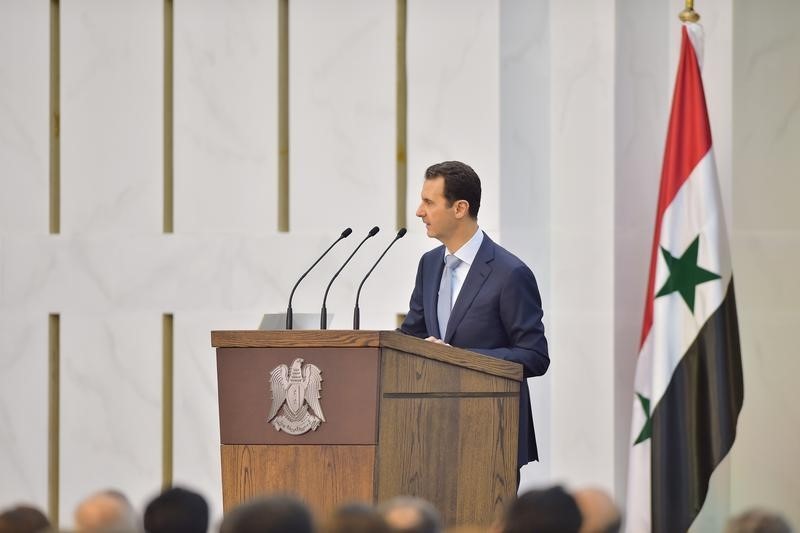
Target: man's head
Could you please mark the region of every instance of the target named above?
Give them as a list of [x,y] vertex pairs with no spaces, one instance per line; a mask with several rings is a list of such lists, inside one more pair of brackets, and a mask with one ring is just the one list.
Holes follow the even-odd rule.
[[50,526],[49,521],[43,513],[34,507],[24,505],[20,505],[13,508],[8,509],[0,513],[0,533],[36,533],[48,531]]
[[596,488],[587,488],[574,491],[573,496],[581,512],[582,520],[581,533],[615,533],[619,531],[621,524],[621,517],[617,507],[607,492]]
[[440,533],[442,529],[440,514],[432,504],[424,499],[412,497],[396,497],[380,505],[379,511],[383,516],[391,531],[397,533]]
[[481,192],[480,179],[472,168],[462,162],[449,161],[433,165],[426,170],[421,196],[421,202],[415,214],[425,223],[428,236],[439,240],[446,244],[452,242],[461,245],[472,235],[477,227],[477,217],[480,206]]
[[466,202],[468,206],[468,213],[471,218],[477,220],[481,197],[481,183],[477,174],[470,166],[458,161],[447,161],[429,166],[425,174],[425,180],[443,179],[443,190],[444,196],[450,205],[460,201]]
[[118,533],[138,531],[139,526],[136,514],[128,499],[121,493],[115,490],[107,490],[93,494],[81,502],[75,510],[75,527],[78,532],[91,532]]
[[241,505],[226,515],[220,529],[220,533],[311,533],[315,532],[312,516],[305,504],[294,498],[286,496],[273,496],[265,498],[257,499]]
[[207,503],[201,495],[185,489],[176,487],[165,491],[151,501],[146,508],[144,515],[144,528],[147,533],[206,533],[208,525],[209,512]]
[[526,533],[533,530],[539,533],[578,533],[581,526],[581,513],[573,497],[559,486],[538,490],[532,490],[521,495],[510,506],[506,514],[503,533]]

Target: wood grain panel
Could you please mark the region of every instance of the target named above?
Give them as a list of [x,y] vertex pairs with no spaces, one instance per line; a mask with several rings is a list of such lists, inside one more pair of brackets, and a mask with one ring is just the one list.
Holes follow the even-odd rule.
[[455,518],[457,524],[488,524],[500,517],[507,506],[516,496],[519,397],[491,400],[466,399],[460,403],[461,412],[459,429],[460,439],[458,478],[459,496]]
[[516,470],[518,398],[499,398],[383,398],[381,405],[378,463],[378,500],[382,501],[401,494],[420,496],[433,502],[441,510],[446,526],[465,524],[489,525],[516,493]]
[[391,393],[460,392],[487,392],[492,393],[519,392],[519,382],[508,379],[438,361],[415,356],[395,350],[383,349],[381,377],[382,381],[381,389],[383,394]]
[[518,381],[522,380],[523,370],[519,364],[453,347],[433,343],[397,332],[390,331],[315,330],[313,331],[211,331],[211,346],[219,347],[385,347],[439,361]]
[[[218,361],[227,361],[219,369],[222,427],[242,410],[226,404],[231,399],[244,409],[266,391],[266,375],[271,367],[301,354],[324,368],[325,390],[328,400],[349,398],[347,390],[336,391],[336,383],[349,383],[360,407],[344,409],[348,419],[368,418],[379,422],[368,440],[322,440],[324,428],[318,429],[319,435],[301,436],[309,442],[290,441],[281,446],[272,440],[255,443],[238,440],[222,446],[223,490],[226,509],[263,492],[289,492],[302,496],[318,513],[327,513],[341,503],[352,500],[381,501],[401,494],[416,495],[432,501],[441,511],[446,525],[471,524],[489,525],[516,492],[517,429],[521,365],[446,346],[438,345],[394,332],[330,331],[292,332],[212,332],[212,343],[218,347]],[[228,373],[227,363],[239,366],[247,371]],[[367,355],[373,366],[367,369],[362,355]],[[251,373],[256,375],[252,387],[242,385],[249,382]],[[264,416],[257,412],[253,420],[259,424]],[[372,377],[356,377],[362,370]],[[337,368],[346,370],[337,378]]]
[[255,330],[251,331],[211,331],[211,346],[218,347],[379,347],[379,333],[375,331],[330,330],[296,331],[268,331]]
[[387,331],[379,332],[381,346],[439,361],[518,381],[522,381],[523,372],[522,365],[512,362],[458,348],[430,342],[397,332]]
[[253,445],[221,445],[223,500],[225,513],[239,504],[259,495],[274,493],[294,494],[305,501],[318,516],[325,516],[342,503],[356,501],[373,503],[375,452],[375,446],[293,446]]

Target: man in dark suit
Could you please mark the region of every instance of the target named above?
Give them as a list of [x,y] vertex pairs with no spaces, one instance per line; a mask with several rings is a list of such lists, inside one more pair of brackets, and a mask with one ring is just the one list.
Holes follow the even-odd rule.
[[[421,202],[416,214],[425,223],[428,236],[439,240],[444,244],[424,254],[420,261],[408,314],[400,329],[407,334],[522,364],[525,378],[544,374],[549,366],[549,357],[542,319],[543,314],[538,286],[531,270],[518,258],[494,242],[479,228],[477,219],[481,194],[480,180],[472,168],[462,162],[451,161],[433,165],[427,169],[421,195]],[[527,384],[523,382],[521,387],[518,462],[519,467],[538,458]]]

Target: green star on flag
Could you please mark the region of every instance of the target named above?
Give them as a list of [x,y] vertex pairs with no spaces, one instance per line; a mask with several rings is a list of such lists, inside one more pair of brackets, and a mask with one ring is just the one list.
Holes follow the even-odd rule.
[[652,420],[650,410],[650,400],[637,392],[636,394],[639,400],[645,415],[645,423],[634,444],[634,446],[652,437]]
[[681,256],[676,258],[665,248],[661,247],[662,254],[669,270],[668,279],[656,295],[656,298],[678,291],[692,312],[694,312],[694,306],[696,286],[705,282],[720,279],[719,275],[699,267],[697,261],[699,246],[699,234]]

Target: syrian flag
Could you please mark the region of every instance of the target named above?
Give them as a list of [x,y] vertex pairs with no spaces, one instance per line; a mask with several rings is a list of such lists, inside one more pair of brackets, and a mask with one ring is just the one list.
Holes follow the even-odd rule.
[[636,371],[631,432],[626,522],[627,532],[683,532],[689,528],[705,501],[712,472],[730,450],[735,439],[737,419],[743,402],[743,381],[732,269],[701,74],[702,27],[690,23],[683,25],[681,51],[663,163],[639,356]]

